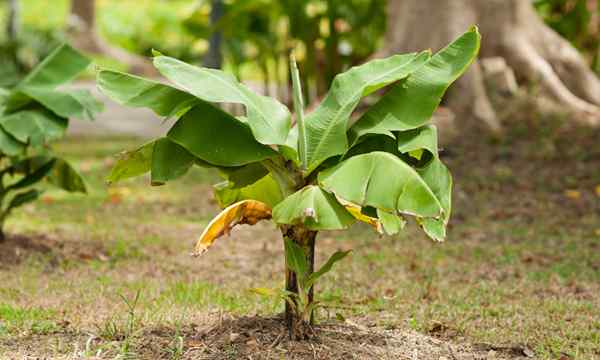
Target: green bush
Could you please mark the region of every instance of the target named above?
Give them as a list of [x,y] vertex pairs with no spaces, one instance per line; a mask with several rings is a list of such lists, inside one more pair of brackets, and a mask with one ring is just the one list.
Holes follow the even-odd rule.
[[42,180],[70,192],[86,192],[86,186],[83,180],[70,164],[52,153],[49,143],[60,138],[65,134],[70,117],[89,119],[102,109],[102,104],[96,101],[87,91],[77,90],[68,90],[60,91],[56,88],[72,80],[90,64],[89,60],[78,53],[68,45],[61,45],[36,67],[22,80],[12,88],[0,88],[0,239],[4,238],[3,227],[6,219],[15,208],[37,199],[42,192],[37,186]]

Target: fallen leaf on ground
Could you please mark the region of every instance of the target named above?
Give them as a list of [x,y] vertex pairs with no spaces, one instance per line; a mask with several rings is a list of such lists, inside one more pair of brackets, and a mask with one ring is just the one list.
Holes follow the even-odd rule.
[[566,190],[564,193],[566,197],[571,198],[569,199],[577,200],[581,198],[581,192],[577,190]]

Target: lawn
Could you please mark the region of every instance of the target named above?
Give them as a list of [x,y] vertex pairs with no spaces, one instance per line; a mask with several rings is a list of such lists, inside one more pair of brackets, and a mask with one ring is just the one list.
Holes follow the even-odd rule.
[[317,243],[318,263],[338,249],[354,249],[353,253],[318,285],[318,298],[328,306],[319,312],[323,333],[337,332],[338,344],[329,336],[316,344],[285,344],[281,337],[267,343],[261,329],[278,324],[270,317],[282,310],[282,305],[249,292],[250,287],[282,287],[283,249],[277,230],[268,223],[237,228],[230,237],[221,239],[200,259],[188,256],[197,237],[217,210],[210,184],[218,180],[215,174],[197,167],[181,180],[163,187],[150,187],[144,178],[107,186],[104,181],[118,151],[136,146],[142,141],[129,138],[70,137],[55,148],[78,167],[89,182],[90,195],[69,195],[49,189],[40,202],[21,208],[7,224],[8,242],[0,245],[0,358],[26,356],[50,357],[147,358],[371,358],[379,343],[393,342],[390,334],[410,334],[435,344],[469,348],[492,359],[535,356],[541,359],[600,359],[600,143],[596,132],[538,125],[535,121],[515,122],[502,142],[479,135],[459,138],[441,152],[455,176],[454,210],[447,242],[439,244],[426,239],[412,222],[399,237],[379,237],[366,226],[357,225],[349,232],[321,233]]

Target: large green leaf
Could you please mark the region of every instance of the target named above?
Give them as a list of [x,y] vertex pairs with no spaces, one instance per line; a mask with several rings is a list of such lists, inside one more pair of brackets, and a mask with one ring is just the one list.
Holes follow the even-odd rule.
[[441,100],[448,87],[465,72],[478,54],[480,45],[480,35],[477,28],[473,28],[435,55],[423,66],[404,81],[395,86],[363,115],[352,127],[349,133],[350,142],[354,143],[359,138],[365,135],[374,133],[383,134],[393,131],[401,131],[413,129],[422,126],[430,119]]
[[181,146],[166,138],[157,139],[153,148],[151,164],[151,183],[154,185],[161,185],[171,180],[177,179],[185,174],[194,163],[195,157]]
[[33,146],[39,146],[51,141],[61,138],[65,133],[68,123],[67,119],[58,117],[52,113],[41,111],[27,110],[0,117],[0,126],[8,133],[20,142],[27,143]]
[[315,169],[321,162],[330,157],[344,153],[348,146],[346,134],[349,119],[352,113],[362,98],[390,84],[406,77],[421,67],[429,58],[429,51],[418,54],[397,55],[386,59],[372,61],[336,76],[326,97],[316,110],[307,116],[306,125],[308,168],[309,172]]
[[382,225],[384,230],[386,234],[390,235],[394,235],[400,232],[404,227],[406,223],[404,219],[397,215],[393,214],[377,209],[377,216]]
[[40,190],[35,189],[32,189],[16,194],[11,200],[6,210],[10,212],[13,209],[24,205],[30,202],[37,200],[42,193]]
[[142,175],[150,171],[152,164],[152,157],[155,141],[153,141],[143,145],[140,147],[132,151],[128,151],[121,154],[112,169],[110,174],[107,179],[107,183],[113,183],[130,178]]
[[98,85],[103,93],[119,103],[123,105],[135,107],[146,107],[151,109],[160,116],[170,117],[179,115],[189,109],[195,103],[199,100],[195,97],[185,92],[166,85],[139,77],[115,71],[103,70],[98,73],[97,80]]
[[102,111],[103,107],[102,103],[93,98],[90,92],[85,90],[81,90],[65,92],[60,92],[54,89],[45,87],[38,87],[26,86],[19,89],[21,92],[49,109],[57,115],[64,118],[75,117],[87,119],[93,119],[96,114]]
[[396,136],[398,144],[398,152],[408,154],[412,157],[418,160],[419,164],[427,162],[434,158],[438,158],[438,141],[437,130],[434,125],[426,125],[419,128],[396,133]]
[[340,198],[361,206],[369,206],[392,213],[404,213],[422,217],[440,217],[443,211],[440,202],[429,187],[415,170],[396,156],[383,152],[374,152],[352,157],[329,169],[322,171],[319,175],[319,182],[325,189],[332,192]]
[[230,168],[231,167],[225,167],[219,168],[221,173],[229,182],[235,188],[240,188],[245,187],[254,183],[266,176],[269,172],[261,163],[257,162],[243,166]]
[[273,219],[276,223],[283,224],[302,224],[312,230],[330,230],[345,229],[355,222],[355,218],[337,201],[333,195],[314,185],[309,185],[289,196],[277,205],[273,210]]
[[45,178],[52,170],[56,162],[56,159],[43,156],[36,156],[34,157],[26,158],[11,166],[13,174],[16,173],[24,174],[18,181],[6,187],[6,190],[15,190],[31,186]]
[[64,159],[56,158],[52,169],[47,178],[48,182],[61,189],[70,192],[76,192],[87,193],[87,188],[85,182],[79,173]]
[[444,211],[444,215],[441,219],[427,218],[419,219],[419,222],[428,236],[437,241],[444,241],[446,234],[446,226],[449,220],[451,212],[452,192],[452,178],[450,173],[445,165],[440,160],[436,158],[425,167],[417,170],[423,179],[434,193],[438,199]]
[[239,166],[259,161],[278,155],[273,149],[256,141],[249,127],[220,109],[207,103],[201,102],[181,117],[168,132],[167,137],[185,148],[195,156],[211,164],[221,166]]
[[224,208],[234,203],[245,200],[256,200],[266,204],[273,208],[282,201],[283,197],[282,193],[278,184],[274,179],[270,173],[254,183],[238,189],[235,185],[228,181],[214,185],[215,196],[221,207]]
[[63,44],[56,49],[29,73],[19,86],[25,86],[53,88],[71,81],[79,74],[89,66],[90,60],[84,56],[67,44]]
[[22,143],[17,140],[11,135],[9,134],[0,126],[0,153],[10,156],[15,156],[19,155],[23,153],[26,145]]
[[280,145],[285,144],[291,124],[290,114],[287,108],[272,98],[258,95],[236,80],[233,76],[218,70],[196,67],[166,56],[159,56],[154,58],[154,64],[161,74],[191,94],[205,101],[219,103],[236,103],[243,104],[247,111],[247,121],[256,140],[263,144],[275,144]]

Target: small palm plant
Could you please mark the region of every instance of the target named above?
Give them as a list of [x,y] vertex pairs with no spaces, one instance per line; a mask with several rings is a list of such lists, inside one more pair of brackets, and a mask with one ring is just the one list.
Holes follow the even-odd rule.
[[[299,337],[304,336],[314,310],[313,287],[315,281],[348,253],[335,253],[320,270],[314,272],[314,250],[317,231],[346,229],[357,221],[367,222],[381,233],[396,234],[405,226],[404,216],[412,215],[430,238],[443,241],[451,209],[451,175],[439,159],[436,128],[428,123],[448,86],[466,70],[478,53],[481,38],[475,27],[434,56],[429,51],[394,56],[352,68],[336,77],[328,94],[315,110],[305,117],[297,69],[293,70],[295,125],[289,110],[275,99],[257,95],[225,72],[192,66],[175,59],[155,53],[154,65],[175,87],[119,72],[105,70],[98,73],[98,84],[103,92],[122,104],[137,107],[148,107],[160,116],[175,117],[177,121],[165,136],[121,155],[109,177],[110,183],[150,172],[151,184],[159,185],[180,177],[193,165],[217,169],[225,181],[214,186],[216,198],[224,209],[208,226],[198,240],[195,251],[198,255],[207,250],[217,238],[229,232],[237,224],[254,224],[261,220],[272,219],[283,233],[286,259],[286,289],[278,292],[256,288],[259,293],[279,295],[286,301],[286,318],[289,330]],[[351,116],[362,98],[389,85],[390,90],[351,124]],[[245,116],[232,116],[214,103],[239,103],[246,108]]]
[[71,192],[87,192],[84,181],[68,162],[54,155],[49,147],[49,143],[62,137],[65,133],[68,126],[69,118],[75,117],[84,118],[92,118],[94,114],[102,110],[102,104],[96,101],[87,90],[68,90],[60,91],[56,88],[72,80],[90,65],[90,61],[66,44],[58,47],[23,79],[10,89],[0,88],[0,242],[4,239],[3,227],[6,219],[14,209],[38,198],[42,192],[36,185],[44,180],[64,190]]

